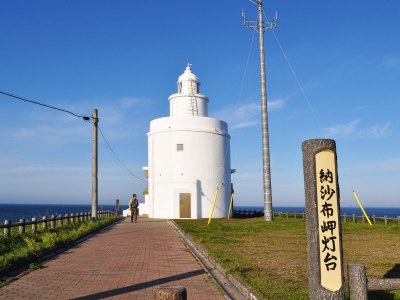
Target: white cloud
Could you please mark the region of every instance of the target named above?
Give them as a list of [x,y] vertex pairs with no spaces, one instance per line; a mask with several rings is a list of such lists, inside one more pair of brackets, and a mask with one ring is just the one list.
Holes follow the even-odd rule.
[[394,57],[390,58],[389,58],[385,60],[384,60],[382,64],[387,67],[399,67],[400,65],[400,58]]
[[[260,121],[261,109],[260,104],[253,102],[245,104],[236,107],[223,109],[214,113],[212,115],[227,122],[232,129],[237,129],[244,128],[257,125]],[[278,99],[273,101],[268,101],[268,111],[279,109],[285,106],[286,101],[282,99]]]
[[254,126],[258,124],[258,122],[254,121],[252,122],[245,122],[239,123],[233,126],[232,129],[238,129],[247,127]]
[[[14,126],[7,127],[3,126],[0,131],[0,136],[17,141],[53,144],[64,144],[91,139],[92,131],[92,121],[85,122],[80,119],[69,114],[57,113],[50,117],[45,114],[39,114],[35,111],[28,111],[24,117],[27,121],[22,126],[18,123]],[[147,99],[131,97],[120,98],[122,99],[108,100],[95,100],[80,103],[71,108],[67,105],[64,106],[75,112],[84,112],[91,117],[93,107],[97,107],[99,114],[99,125],[108,139],[123,139],[138,133],[138,127],[145,133],[143,128],[147,128],[148,124],[148,119],[141,117],[147,115],[143,111],[149,111],[152,102]],[[136,130],[130,130],[133,125]]]
[[277,99],[279,100],[269,101],[268,102],[268,109],[269,111],[279,109],[285,106],[286,101],[282,99]]
[[113,100],[105,102],[99,103],[97,105],[99,112],[99,119],[108,125],[112,125],[119,124],[125,122],[127,118],[131,117],[131,111],[134,107],[135,115],[140,111],[141,112],[143,108],[145,108],[147,104],[151,102],[141,98],[126,97],[119,100]]
[[345,137],[351,135],[355,130],[355,128],[359,122],[359,120],[354,120],[354,121],[344,124],[340,124],[333,126],[325,128],[324,129],[325,133],[329,136],[332,137]]
[[4,134],[8,136],[17,141],[33,141],[37,142],[60,143],[65,143],[68,141],[75,140],[79,139],[83,137],[89,137],[91,134],[91,129],[83,124],[80,126],[71,126],[67,127],[64,125],[59,124],[55,124],[51,126],[47,125],[41,125],[29,127],[21,127],[16,129],[10,130]]
[[386,122],[386,124],[382,126],[378,125],[373,126],[369,128],[362,130],[360,130],[359,135],[360,137],[375,138],[380,138],[388,136],[390,132],[389,133],[389,128],[391,124],[390,122]]
[[120,104],[123,109],[129,109],[135,106],[142,106],[146,103],[145,99],[139,98],[130,97],[126,97],[122,99],[121,98]]
[[389,130],[391,123],[387,122],[383,125],[378,124],[368,128],[358,129],[357,127],[361,120],[355,120],[345,124],[339,124],[330,127],[324,128],[324,130],[327,136],[332,137],[341,138],[350,136],[354,138],[381,138],[386,137],[390,134],[390,130]]

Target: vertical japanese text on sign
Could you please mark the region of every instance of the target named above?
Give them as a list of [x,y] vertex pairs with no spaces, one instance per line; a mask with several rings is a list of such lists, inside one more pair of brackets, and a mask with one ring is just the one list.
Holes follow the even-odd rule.
[[335,160],[335,153],[330,150],[323,150],[315,155],[317,191],[318,213],[319,237],[321,280],[321,285],[325,288],[331,291],[338,291],[341,287],[341,280],[342,276],[341,271],[341,247],[339,237],[339,224],[340,220],[338,214],[339,209],[338,205],[337,190],[337,184]]

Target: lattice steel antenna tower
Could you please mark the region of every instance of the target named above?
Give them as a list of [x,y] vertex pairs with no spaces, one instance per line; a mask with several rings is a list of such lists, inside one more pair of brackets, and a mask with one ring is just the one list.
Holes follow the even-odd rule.
[[264,47],[264,38],[263,36],[265,29],[273,29],[277,28],[277,13],[275,13],[274,20],[273,22],[264,22],[263,19],[262,0],[248,0],[259,6],[258,7],[258,21],[250,21],[246,20],[245,14],[242,9],[243,26],[252,28],[259,34],[260,54],[261,88],[261,103],[262,125],[262,136],[263,158],[263,172],[264,194],[264,217],[265,221],[273,221],[272,200],[271,180],[270,165],[269,140],[268,125],[267,101],[266,86],[265,66]]

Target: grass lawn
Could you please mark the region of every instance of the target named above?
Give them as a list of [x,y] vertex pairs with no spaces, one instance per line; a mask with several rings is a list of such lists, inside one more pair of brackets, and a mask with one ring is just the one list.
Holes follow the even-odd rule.
[[[265,222],[263,218],[243,219],[214,219],[208,227],[206,219],[198,220],[175,220],[179,227],[205,248],[227,271],[241,279],[246,285],[257,293],[262,299],[308,299],[307,262],[307,253],[305,220],[277,216],[273,222]],[[366,265],[368,278],[382,278],[388,273],[392,274],[400,271],[400,227],[395,223],[386,225],[378,223],[371,227],[366,223],[342,223],[345,274],[347,282],[347,264],[354,263]],[[400,299],[400,290],[391,292],[379,292],[369,293],[369,299]]]
[[12,227],[10,237],[6,237],[0,233],[0,268],[6,267],[17,263],[26,258],[40,256],[43,250],[51,248],[58,245],[77,240],[82,236],[88,233],[95,232],[123,217],[111,217],[109,218],[99,219],[95,221],[88,220],[80,223],[65,225],[61,226],[57,224],[56,229],[43,229],[42,226],[38,225],[36,234],[32,234],[31,226],[26,226],[26,233],[22,235],[18,233],[18,227]]

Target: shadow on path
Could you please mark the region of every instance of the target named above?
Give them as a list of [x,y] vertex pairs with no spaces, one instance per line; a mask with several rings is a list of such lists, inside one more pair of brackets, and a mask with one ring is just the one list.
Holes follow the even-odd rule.
[[95,294],[74,298],[70,300],[88,300],[101,299],[105,298],[119,295],[155,286],[173,281],[180,280],[200,275],[206,272],[202,269],[194,271],[171,276],[146,282],[125,287],[97,293]]
[[400,278],[400,264],[395,264],[395,266],[384,275],[383,278]]

